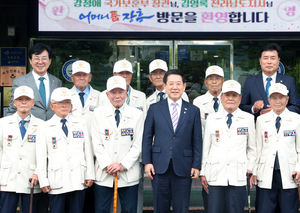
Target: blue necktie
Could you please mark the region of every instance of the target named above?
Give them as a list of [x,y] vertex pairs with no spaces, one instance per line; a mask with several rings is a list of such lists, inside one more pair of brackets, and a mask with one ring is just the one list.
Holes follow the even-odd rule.
[[232,117],[233,115],[229,113],[227,116],[228,116],[228,118],[227,123],[229,129],[232,123]]
[[45,86],[43,80],[45,79],[44,77],[40,77],[39,80],[40,80],[39,91],[45,107],[47,107],[46,104],[46,95]]
[[[267,79],[266,90],[266,94],[268,99],[269,97],[269,89],[271,85],[271,83],[270,83],[272,79],[273,78],[268,77]],[[268,102],[270,105],[269,101]]]
[[117,126],[117,128],[120,122],[120,116],[119,115],[120,111],[118,109],[116,110],[115,111],[115,115],[116,113],[115,118]]
[[24,125],[26,121],[25,120],[21,120],[20,132],[21,132],[22,139],[23,139],[26,133],[26,129]]
[[218,106],[219,106],[218,102],[218,98],[215,98],[214,96],[213,100],[215,101],[213,106],[216,113],[218,110]]
[[[277,170],[280,168],[278,156],[278,153],[276,152],[275,160],[274,169]],[[277,132],[277,134],[280,128],[280,124],[281,126],[280,121],[282,119],[278,116],[276,119],[276,124],[275,124]]]
[[164,100],[164,96],[163,98],[164,94],[165,93],[161,92],[158,94],[160,98],[159,97],[159,101],[160,101]]
[[82,105],[83,108],[84,106],[84,98],[83,97],[85,93],[84,92],[80,92],[79,94]]
[[64,132],[67,137],[68,135],[68,129],[66,125],[66,119],[61,119],[62,125],[62,129]]

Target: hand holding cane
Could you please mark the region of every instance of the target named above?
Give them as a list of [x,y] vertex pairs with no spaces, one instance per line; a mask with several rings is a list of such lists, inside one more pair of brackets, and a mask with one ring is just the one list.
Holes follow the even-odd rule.
[[300,205],[300,191],[298,190],[300,190],[299,186],[299,182],[296,182],[295,179],[297,174],[296,173],[292,175],[292,177],[297,184],[298,195],[299,203]]
[[[33,197],[34,187],[32,186],[31,185],[30,198],[29,213],[32,213],[33,207]],[[32,180],[30,177],[29,180],[30,184]]]

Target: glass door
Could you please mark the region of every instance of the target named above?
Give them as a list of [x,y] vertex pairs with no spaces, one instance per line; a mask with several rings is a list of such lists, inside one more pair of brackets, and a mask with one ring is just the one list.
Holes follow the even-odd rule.
[[225,80],[233,79],[233,41],[175,41],[174,44],[175,54],[174,67],[179,69],[183,71],[187,78],[187,83],[186,92],[188,95],[191,103],[198,96],[204,94],[208,90],[204,83],[205,76],[205,72],[208,67],[212,65],[217,65],[223,68]]

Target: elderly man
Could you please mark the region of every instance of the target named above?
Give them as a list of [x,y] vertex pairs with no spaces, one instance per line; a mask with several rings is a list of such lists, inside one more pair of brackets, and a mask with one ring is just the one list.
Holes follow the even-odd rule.
[[246,199],[246,172],[251,173],[254,167],[256,158],[255,130],[254,121],[254,116],[248,113],[242,111],[238,108],[241,100],[241,85],[237,82],[233,80],[228,80],[223,83],[222,89],[221,102],[224,108],[216,113],[210,115],[207,120],[205,130],[203,149],[203,156],[202,169],[200,174],[201,183],[205,190],[209,193],[208,200],[208,213],[218,213],[223,212],[238,213],[243,212]]
[[[256,173],[258,182],[258,186],[256,190],[257,213],[271,213],[275,211],[275,207],[279,204],[280,210],[283,213],[297,213],[299,205],[298,200],[298,195],[296,182],[300,182],[300,165],[299,161],[300,157],[300,115],[290,111],[287,107],[289,100],[289,92],[286,86],[280,83],[276,83],[269,88],[269,102],[272,110],[270,112],[258,117],[256,125],[257,131],[256,130],[257,150],[257,169]],[[252,180],[257,184],[256,177]]]
[[[73,81],[74,85],[71,90],[72,99],[72,103],[73,109],[72,107],[71,115],[81,118],[85,120],[88,128],[89,134],[91,137],[91,130],[92,120],[94,116],[94,112],[95,108],[99,107],[100,103],[100,91],[94,90],[90,84],[92,77],[90,65],[87,61],[80,60],[73,62],[72,67],[71,80]],[[94,195],[93,186],[85,189],[85,196],[84,207],[83,212],[94,212]]]
[[[151,104],[159,102],[167,98],[167,94],[165,90],[164,89],[163,78],[165,74],[168,70],[168,67],[166,62],[160,59],[154,59],[149,65],[149,79],[155,87],[156,89],[156,91],[151,95],[147,98],[146,103],[147,110],[148,110]],[[189,102],[189,99],[186,93],[184,91],[183,94],[182,99],[188,102]]]
[[197,179],[199,176],[199,171],[201,167],[202,141],[200,114],[199,108],[181,99],[186,86],[186,78],[182,71],[174,69],[167,72],[164,77],[164,87],[168,95],[168,98],[158,103],[151,105],[147,113],[143,138],[143,162],[147,176],[152,180],[154,211],[155,213],[170,212],[171,201],[174,213],[185,213],[189,212],[189,208],[190,194],[192,179]]
[[[62,86],[62,81],[47,72],[52,60],[52,49],[47,45],[40,43],[36,43],[29,51],[29,61],[33,69],[32,71],[25,75],[16,78],[13,82],[11,94],[11,100],[8,111],[8,115],[12,115],[17,110],[13,103],[14,98],[13,94],[15,89],[20,86],[27,86],[31,88],[34,92],[35,101],[34,105],[31,109],[31,114],[38,118],[43,120],[47,120],[51,118],[54,113],[50,107],[50,96],[52,92],[55,88]],[[47,212],[47,208],[44,208],[43,212]]]
[[256,118],[260,115],[271,111],[271,107],[268,101],[269,91],[270,86],[276,83],[280,83],[284,84],[288,88],[289,92],[288,96],[290,97],[287,106],[288,109],[293,112],[300,113],[300,109],[297,90],[294,78],[289,76],[277,73],[278,67],[280,61],[281,53],[281,49],[279,45],[272,43],[274,44],[269,44],[262,47],[259,53],[259,60],[261,67],[263,73],[247,78],[245,82],[242,99],[241,103],[240,108],[244,111],[254,114],[255,118]]
[[[125,79],[119,76],[113,76],[107,80],[107,97],[110,102],[108,105],[102,106],[95,110],[95,115],[92,126],[92,138],[94,150],[96,157],[96,178],[94,187],[95,195],[95,212],[109,213],[114,192],[114,187],[118,187],[118,191],[122,212],[137,213],[138,188],[139,180],[141,176],[139,158],[141,151],[143,128],[144,118],[142,112],[136,108],[130,107],[125,103],[126,95],[126,83]],[[114,180],[117,176],[119,184],[114,186]]]
[[55,114],[52,118],[39,127],[44,132],[38,135],[37,156],[37,162],[39,179],[41,188],[44,193],[48,192],[49,196],[50,212],[53,213],[64,213],[62,212],[82,213],[85,193],[84,192],[84,185],[89,187],[93,184],[94,176],[94,165],[92,149],[88,129],[85,121],[69,114],[72,107],[72,98],[70,90],[63,87],[61,87],[54,90],[51,96],[51,107]]
[[[206,120],[209,115],[223,110],[222,104],[220,99],[221,95],[222,86],[224,82],[224,72],[222,68],[218,66],[214,65],[209,67],[206,70],[206,77],[204,81],[205,86],[209,89],[208,90],[205,94],[194,99],[193,104],[199,108],[200,110],[201,117],[202,133],[203,139],[204,137],[204,132],[205,128]],[[207,209],[208,205],[207,200],[207,194],[205,190],[203,188],[202,193],[202,195],[204,203],[205,212],[207,213]]]
[[[13,97],[14,97],[13,103],[17,110],[17,112],[10,116],[0,119],[0,156],[1,162],[0,173],[1,197],[0,199],[1,213],[6,213],[15,212],[18,204],[19,196],[21,199],[22,209],[24,213],[29,213],[30,187],[34,187],[33,206],[33,212],[37,213],[37,198],[36,200],[37,193],[41,192],[40,188],[38,184],[38,179],[36,167],[36,142],[37,144],[36,136],[38,133],[38,126],[45,122],[33,116],[30,112],[31,109],[34,105],[34,94],[32,89],[26,86],[20,86],[15,89]],[[29,178],[33,179],[32,180],[30,185]]]

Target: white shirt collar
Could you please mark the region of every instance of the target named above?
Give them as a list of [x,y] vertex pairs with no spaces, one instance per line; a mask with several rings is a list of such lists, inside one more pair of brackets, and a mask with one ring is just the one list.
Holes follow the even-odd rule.
[[[263,71],[262,73],[263,79],[264,84],[267,80],[267,78],[270,76],[265,75]],[[276,82],[277,72],[276,72],[271,76],[272,80],[272,81]]]
[[49,79],[47,71],[44,76],[41,76],[35,73],[33,69],[32,71],[33,76],[35,80],[35,81],[39,81],[40,76],[41,77],[44,77],[46,81],[47,80]]
[[[232,113],[230,113],[234,116],[232,116],[232,120],[237,117],[237,113],[238,109],[237,109]],[[226,121],[227,119],[227,115],[229,114],[224,108],[223,113],[223,115],[225,119]]]
[[[181,98],[174,103],[177,103],[180,108],[181,108],[182,104],[182,98]],[[170,109],[172,103],[174,102],[174,101],[169,98],[167,98],[168,104]]]
[[156,96],[158,96],[160,92],[166,93],[165,90],[161,91],[160,91],[156,89],[155,93],[156,91]]

